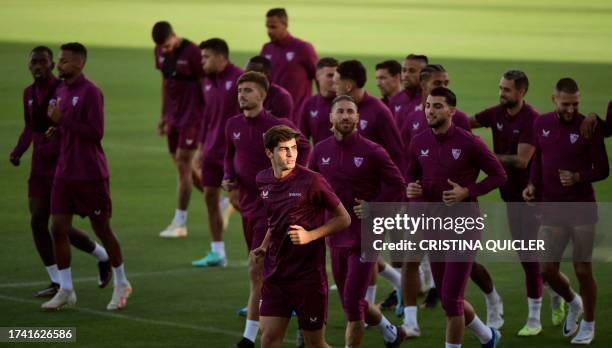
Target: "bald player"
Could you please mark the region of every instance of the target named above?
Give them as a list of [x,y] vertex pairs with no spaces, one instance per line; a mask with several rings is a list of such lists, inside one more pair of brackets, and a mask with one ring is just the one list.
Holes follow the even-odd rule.
[[325,329],[327,318],[327,278],[325,266],[325,237],[346,229],[352,223],[349,214],[323,176],[295,163],[298,157],[297,143],[300,133],[284,125],[279,125],[268,130],[264,135],[264,144],[266,153],[273,167],[258,173],[256,179],[267,220],[267,233],[261,245],[250,253],[251,262],[258,263],[263,261],[264,275],[260,307],[260,319],[262,331],[261,345],[265,348],[281,348],[286,330],[293,311],[297,314],[298,325],[302,332],[307,347],[325,348],[329,347],[325,341]]
[[288,30],[288,16],[285,8],[273,8],[268,11],[266,15],[266,27],[270,42],[263,45],[260,54],[270,60],[273,65],[271,82],[276,83],[285,88],[293,96],[294,110],[299,110],[306,99],[312,95],[312,83],[315,77],[316,69],[317,55],[312,44],[292,36]]
[[[408,199],[429,202],[443,202],[446,206],[464,202],[477,202],[477,198],[504,184],[506,180],[505,171],[495,156],[480,139],[469,132],[454,125],[452,121],[457,96],[450,90],[443,87],[437,87],[430,92],[425,105],[428,128],[414,137],[408,150],[407,193]],[[464,298],[464,290],[470,276],[474,254],[462,262],[451,262],[431,261],[431,268],[436,286],[446,315],[446,348],[461,348],[465,326],[472,331],[485,348],[495,347],[501,336],[498,330],[487,326],[479,319],[471,305]],[[471,205],[475,210],[468,212],[480,216],[478,205]],[[488,175],[481,181],[477,181],[480,170]],[[444,167],[438,164],[445,163]]]
[[[9,156],[10,162],[15,166],[19,166],[21,157],[33,142],[33,150],[31,160],[30,176],[28,180],[28,201],[31,215],[30,224],[36,249],[43,263],[51,281],[50,285],[36,293],[34,297],[53,297],[57,292],[60,286],[59,274],[53,250],[53,245],[49,229],[51,190],[60,150],[60,141],[59,137],[46,138],[45,133],[49,128],[58,126],[46,115],[49,105],[57,102],[56,92],[61,82],[52,72],[55,65],[52,52],[47,46],[38,46],[33,48],[29,55],[28,67],[33,78],[34,82],[23,90],[24,127],[17,144]],[[71,227],[68,233],[71,244],[79,250],[92,254],[98,261],[98,267],[99,271],[98,284],[100,288],[106,287],[112,276],[111,267],[106,250],[81,231]]]
[[[356,104],[350,96],[340,95],[333,102],[330,118],[334,135],[316,145],[310,163],[310,168],[321,173],[330,184],[344,205],[354,209],[349,209],[352,223],[348,228],[327,238],[331,255],[332,271],[347,321],[345,337],[345,345],[349,347],[360,347],[365,325],[377,327],[381,334],[386,347],[398,347],[405,336],[400,327],[393,326],[373,303],[369,303],[364,299],[371,277],[375,271],[376,263],[362,261],[361,238],[361,228],[362,206],[364,201],[402,201],[405,183],[399,170],[382,147],[358,134],[357,127],[359,116]],[[393,195],[385,195],[380,191],[384,183],[392,187]]]
[[52,232],[55,256],[59,270],[60,288],[52,299],[42,304],[42,308],[48,310],[57,310],[76,303],[76,295],[73,287],[71,271],[71,254],[69,236],[73,216],[89,217],[92,228],[103,244],[108,254],[114,276],[114,288],[111,300],[107,306],[107,310],[118,310],[125,307],[132,288],[126,277],[120,245],[110,226],[111,210],[112,212],[107,162],[101,143],[104,133],[104,120],[103,95],[98,87],[84,76],[83,71],[87,57],[87,50],[82,44],[73,42],[62,45],[58,65],[58,69],[62,84],[58,87],[56,105],[51,104],[47,114],[58,126],[47,129],[46,136],[59,136],[60,150],[51,195]]
[[[421,69],[429,63],[427,55],[409,54],[405,59],[402,66],[401,79],[403,90],[390,99],[389,106],[397,121],[399,111],[410,112],[417,106],[420,105],[422,100],[421,91],[419,86]],[[398,124],[398,128],[400,128],[401,120]]]
[[388,60],[377,64],[375,68],[375,72],[376,84],[381,94],[381,99],[385,105],[389,106],[390,99],[402,91],[401,78],[402,67],[400,63],[394,60]]
[[200,52],[197,46],[189,40],[177,36],[168,22],[162,21],[155,23],[152,32],[152,37],[155,44],[155,65],[162,75],[162,83],[161,112],[158,127],[159,134],[167,138],[168,148],[177,170],[177,203],[174,217],[169,226],[158,235],[162,238],[175,238],[187,236],[187,211],[194,181],[199,175],[195,173],[192,164],[198,145],[199,132],[201,127],[204,107],[204,102],[200,89],[200,80],[203,75]]
[[[264,109],[276,117],[281,118],[290,118],[293,114],[294,110],[293,99],[290,93],[286,89],[275,83],[270,83],[269,86],[264,103]],[[271,81],[272,64],[270,60],[263,56],[255,56],[250,58],[244,71],[254,71],[259,72],[265,75],[268,81]]]
[[[595,235],[595,229],[598,219],[595,195],[592,183],[607,178],[609,174],[609,164],[601,130],[597,130],[590,138],[580,137],[580,125],[586,117],[579,113],[580,93],[577,83],[571,78],[562,78],[557,82],[552,99],[555,111],[539,116],[534,123],[534,131],[536,152],[530,171],[529,183],[522,193],[525,201],[533,201],[537,194],[543,202],[581,202],[569,206],[556,204],[552,207],[543,203],[541,223],[538,236],[550,245],[542,263],[543,277],[554,291],[564,298],[569,306],[562,333],[566,337],[573,337],[571,344],[590,344],[595,334],[595,307],[597,296],[597,285],[593,275],[591,261]],[[578,294],[571,288],[569,280],[560,271],[560,261],[569,240],[573,242],[573,264],[580,291]],[[583,315],[579,326],[578,321]]]
[[202,66],[205,76],[202,82],[202,89],[206,103],[204,111],[204,121],[200,136],[201,146],[201,179],[207,212],[209,229],[211,236],[211,249],[203,258],[192,261],[192,267],[223,267],[227,266],[227,260],[223,238],[223,218],[220,204],[221,194],[221,186],[224,174],[224,160],[226,147],[225,126],[228,119],[240,112],[238,101],[236,85],[237,80],[243,71],[230,61],[230,53],[228,45],[222,38],[212,38],[200,43]]
[[316,80],[319,87],[319,93],[307,99],[297,114],[297,123],[302,134],[307,138],[312,140],[314,145],[332,135],[331,128],[328,116],[331,110],[331,104],[336,95],[333,78],[339,64],[335,58],[329,57],[324,57],[317,62],[316,71]]

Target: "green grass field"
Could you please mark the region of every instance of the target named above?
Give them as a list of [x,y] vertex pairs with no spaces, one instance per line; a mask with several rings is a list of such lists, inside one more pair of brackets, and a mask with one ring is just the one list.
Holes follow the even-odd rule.
[[[245,250],[239,216],[233,215],[226,239],[230,262],[227,269],[191,269],[190,260],[201,257],[208,247],[209,239],[201,194],[193,194],[189,217],[190,235],[186,240],[162,241],[156,235],[173,218],[175,173],[166,150],[165,140],[156,135],[155,127],[159,114],[159,72],[154,71],[150,27],[157,20],[166,19],[173,23],[178,34],[197,42],[216,35],[227,40],[232,50],[232,61],[241,66],[265,43],[264,11],[280,3],[231,0],[220,2],[186,0],[170,2],[154,1],[3,1],[0,15],[0,151],[5,157],[0,166],[0,221],[4,229],[0,235],[0,326],[77,326],[77,346],[115,347],[229,347],[241,337],[244,322],[234,312],[246,302],[248,287]],[[531,84],[527,100],[543,112],[551,109],[550,95],[555,82],[564,75],[576,78],[582,90],[581,111],[602,113],[612,94],[612,3],[605,1],[538,0],[502,1],[473,0],[399,1],[310,1],[283,2],[290,14],[290,32],[313,43],[321,55],[361,59],[369,70],[368,90],[378,96],[372,70],[376,63],[389,58],[401,59],[408,53],[426,53],[432,62],[443,64],[450,73],[451,87],[458,95],[460,108],[470,114],[496,102],[498,78],[504,70],[514,67],[527,71]],[[7,160],[22,127],[21,91],[31,80],[26,64],[28,51],[37,44],[47,44],[57,52],[60,42],[81,41],[91,50],[85,74],[103,88],[106,106],[106,134],[103,142],[110,166],[114,214],[112,224],[121,241],[128,273],[135,290],[127,309],[115,315],[104,310],[112,290],[98,290],[93,277],[97,273],[92,257],[73,252],[73,275],[79,299],[76,308],[56,313],[42,312],[32,294],[47,283],[47,276],[32,244],[26,194],[30,152],[23,157],[21,167],[13,168]],[[548,296],[544,298],[542,315],[544,331],[539,337],[524,340],[515,336],[527,315],[522,272],[519,263],[497,263],[488,265],[505,303],[506,319],[501,347],[562,347],[570,345],[561,335],[561,329],[551,327]],[[599,262],[594,268],[599,282],[597,336],[592,347],[611,347],[612,327],[606,319],[612,312],[612,266]],[[442,347],[444,321],[441,309],[419,312],[423,338],[405,343],[404,347]],[[336,293],[330,292],[328,342],[335,347],[343,347],[344,319]],[[609,179],[596,185],[600,201],[612,201],[612,184]],[[466,294],[484,316],[484,299],[471,283]],[[382,339],[375,330],[366,331],[364,347],[380,347]],[[379,282],[378,300],[389,292],[389,285]],[[467,333],[464,346],[477,346],[477,341]],[[290,347],[295,330],[295,320],[286,338]],[[76,225],[90,231],[87,221],[76,219]],[[484,199],[500,200],[496,192]],[[396,324],[401,322],[391,313],[387,314]],[[490,132],[479,132],[488,142]]]

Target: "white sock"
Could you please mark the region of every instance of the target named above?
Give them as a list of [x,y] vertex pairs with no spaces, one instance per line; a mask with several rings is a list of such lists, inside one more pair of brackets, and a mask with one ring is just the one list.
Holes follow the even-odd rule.
[[541,326],[540,321],[542,301],[542,298],[532,299],[534,298],[528,298],[528,320],[527,324],[533,327]]
[[258,333],[259,327],[259,321],[249,320],[247,318],[246,322],[243,337],[248,339],[249,340],[254,343],[256,339]]
[[446,341],[445,346],[445,348],[460,348],[463,346],[460,344],[455,344],[447,343]]
[[58,271],[58,268],[56,264],[52,264],[54,265],[47,266],[45,267],[48,274],[50,278],[53,283],[60,284],[60,279]]
[[58,270],[60,287],[61,289],[73,291],[73,286],[71,274],[71,268],[69,267],[65,269],[60,269]]
[[385,268],[380,272],[379,273],[380,276],[386,280],[395,288],[401,288],[401,273],[399,272],[394,268],[387,264],[385,264]]
[[404,315],[403,324],[406,326],[410,327],[414,327],[418,326],[417,317],[417,306],[408,306],[404,307]]
[[582,318],[580,325],[580,331],[581,331],[585,330],[594,331],[595,327],[595,323],[594,321],[590,322],[588,322],[583,319]]
[[376,293],[377,285],[371,285],[369,286],[368,286],[365,297],[365,299],[368,303],[373,304],[375,303]]
[[126,277],[123,262],[120,266],[112,268],[114,276],[114,285],[128,285],[128,281]]
[[380,331],[383,336],[384,341],[389,342],[394,342],[398,334],[397,329],[394,325],[390,323],[388,319],[383,315],[381,315],[381,320],[377,326],[378,330]]
[[501,299],[494,286],[493,289],[490,293],[486,294],[485,294],[487,305],[490,305],[499,303],[501,300]]
[[570,303],[569,301],[569,306],[571,310],[577,311],[580,309],[582,309],[582,301],[581,297],[577,294],[574,294],[574,298]]
[[547,290],[548,291],[551,302],[551,306],[553,309],[557,309],[559,307],[561,303],[561,299],[560,295],[556,293],[548,283],[544,283],[544,286]]
[[492,333],[491,329],[487,326],[479,319],[477,315],[475,315],[473,320],[466,327],[477,337],[481,344],[484,344],[488,342],[492,339]]
[[187,212],[186,210],[176,209],[175,211],[175,215],[172,222],[174,224],[181,225],[185,225],[187,221]]
[[424,292],[435,287],[430,265],[427,254],[423,259],[419,265],[419,271],[422,291]]
[[108,255],[105,249],[97,243],[95,243],[95,248],[91,253],[98,261],[103,262],[108,261],[109,259]]
[[217,242],[213,241],[212,243],[211,241],[211,250],[216,253],[221,257],[223,258],[226,256],[225,251],[224,242],[222,241]]

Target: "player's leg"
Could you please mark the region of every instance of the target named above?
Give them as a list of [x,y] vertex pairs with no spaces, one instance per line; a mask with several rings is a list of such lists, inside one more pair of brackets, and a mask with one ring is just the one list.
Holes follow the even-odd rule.
[[160,237],[165,238],[170,238],[187,237],[187,229],[186,225],[187,221],[187,211],[191,195],[193,183],[192,176],[192,161],[195,153],[195,149],[184,148],[179,145],[175,157],[175,162],[177,173],[177,206],[174,217],[170,225],[165,230],[160,233]]
[[575,272],[580,288],[580,296],[583,302],[584,316],[580,323],[579,331],[572,341],[572,343],[588,344],[593,340],[595,332],[595,311],[597,296],[597,284],[592,271],[592,265],[591,261],[592,257],[593,244],[595,235],[595,225],[574,226],[573,233],[574,255],[574,266]]
[[105,248],[94,241],[86,234],[82,231],[81,231],[72,227],[69,232],[69,237],[71,245],[80,250],[93,256],[97,260],[98,272],[98,286],[101,288],[105,288],[112,278],[111,266],[108,254]]
[[374,304],[376,301],[377,282],[378,266],[378,261],[375,266],[376,270],[372,272],[367,288],[366,293],[364,298],[366,302]]
[[[29,207],[31,215],[30,222],[34,243],[37,251],[43,263],[51,281],[50,285],[36,293],[35,297],[53,297],[59,288],[59,277],[58,268],[54,257],[53,244],[48,226],[50,215],[50,202],[49,197],[29,196]],[[29,186],[32,186],[31,181]]]
[[304,338],[305,348],[330,348],[325,339],[325,324],[321,329],[315,330],[310,330],[302,329],[303,334]]
[[481,290],[484,293],[487,307],[487,325],[498,329],[502,327],[504,323],[503,314],[503,303],[501,298],[494,286],[492,278],[486,268],[481,264],[474,262],[470,276],[472,280]]
[[68,234],[71,227],[72,218],[71,214],[63,213],[65,214],[52,214],[52,221],[51,230],[53,238],[53,248],[58,269],[60,287],[56,294],[48,301],[42,304],[41,308],[48,310],[58,310],[65,306],[70,306],[76,304],[76,295],[73,287],[70,264],[71,260],[71,256],[70,243]]
[[417,304],[417,298],[421,287],[419,273],[419,267],[420,261],[403,262],[401,278],[402,286],[401,288],[404,305],[403,329],[407,332],[407,337],[418,337],[422,334],[417,320],[417,313],[418,309]]
[[[361,290],[350,288],[348,283],[349,279],[349,261],[350,253],[348,248],[341,248],[331,247],[330,252],[331,270],[343,310],[344,310],[347,321],[347,325],[345,329],[345,345],[351,347],[354,345],[359,346],[363,333],[363,322],[349,317],[349,312],[347,308],[348,303],[346,297],[351,295],[348,291]],[[365,295],[365,291],[363,291],[363,296]]]
[[193,157],[192,162],[192,171],[191,169],[193,187],[195,187],[199,192],[203,192],[203,188],[201,180],[202,180],[201,175],[201,152],[200,154],[201,149],[201,145],[198,145],[198,147]]
[[344,294],[341,298],[348,324],[345,334],[345,342],[350,347],[359,347],[364,334],[365,322],[365,313],[368,307],[368,303],[365,299],[365,295],[374,271],[375,263],[365,262],[361,262],[361,253],[359,249],[344,249],[344,255],[340,255],[336,254],[336,262],[343,262],[345,268],[343,284],[338,287],[338,292]]
[[261,340],[261,348],[281,348],[287,328],[290,318],[288,317],[282,317],[260,316],[260,322],[262,331]]

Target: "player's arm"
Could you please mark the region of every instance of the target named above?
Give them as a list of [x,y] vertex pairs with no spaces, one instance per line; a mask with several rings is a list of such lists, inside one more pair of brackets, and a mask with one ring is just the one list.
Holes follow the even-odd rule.
[[29,147],[32,141],[32,132],[28,124],[27,108],[27,107],[24,101],[24,127],[19,137],[16,145],[12,151],[9,155],[9,160],[14,166],[18,166],[20,163],[20,159],[23,154]]
[[383,147],[378,147],[375,151],[374,155],[376,164],[375,168],[378,178],[380,178],[380,182],[384,182],[390,188],[388,189],[382,190],[381,194],[375,201],[389,201],[387,202],[401,201],[403,197],[406,187],[406,183],[402,175],[400,170],[391,159],[387,151],[385,151]]
[[487,175],[484,179],[479,182],[471,184],[467,188],[469,197],[475,198],[483,195],[505,184],[507,180],[507,175],[504,169],[493,153],[488,148],[486,144],[479,138],[475,138],[473,146],[473,159],[475,166],[486,173]]
[[349,227],[351,223],[351,219],[349,214],[341,202],[336,207],[328,210],[332,217],[323,225],[310,231],[306,231],[302,226],[296,225],[291,225],[288,233],[293,244],[298,244],[300,245],[307,244],[313,241],[341,231]]
[[406,195],[408,199],[413,199],[421,197],[423,194],[423,192],[420,180],[422,176],[422,169],[415,152],[416,151],[415,147],[412,142],[408,148],[408,152],[406,176],[407,187],[406,191]]
[[563,186],[571,186],[579,182],[594,182],[602,180],[609,176],[609,165],[607,153],[601,132],[598,130],[593,136],[590,142],[589,153],[592,165],[587,169],[577,172],[573,172],[565,170],[560,170],[560,179]]
[[473,117],[469,117],[469,124],[472,129],[479,128],[483,127],[478,121],[475,116],[471,116]]
[[264,238],[260,246],[256,248],[251,251],[249,257],[250,257],[250,261],[256,264],[262,261],[263,257],[264,257],[270,242],[271,234],[271,230],[268,228]]
[[72,132],[82,138],[97,142],[101,140],[103,136],[104,130],[103,97],[100,91],[95,89],[90,89],[87,93],[84,99],[84,110],[86,114],[85,123],[71,118],[62,117],[60,103],[65,102],[58,98],[56,105],[52,110],[50,118],[64,128]]
[[237,188],[236,175],[234,164],[235,152],[235,147],[231,137],[229,133],[230,125],[231,121],[226,123],[225,132],[225,138],[226,148],[224,160],[224,175],[222,183],[222,188],[227,191],[231,191]]
[[[533,159],[531,163],[530,169],[530,173],[528,182],[527,186],[523,191],[522,195],[524,200],[528,202],[535,200],[537,190],[541,185],[542,170],[541,161],[542,161],[541,150],[538,137],[536,136],[534,139],[534,145],[535,149]],[[538,134],[538,129],[534,123],[533,134]]]
[[502,155],[498,154],[496,155],[497,159],[501,162],[504,167],[511,167],[521,169],[525,169],[528,167],[529,163],[535,152],[535,148],[533,145],[526,143],[518,143],[517,155]]
[[316,65],[318,60],[316,52],[313,46],[309,43],[307,43],[305,48],[306,50],[305,55],[304,66],[308,76],[309,80],[314,80],[316,75]]
[[277,110],[273,110],[273,115],[282,118],[286,118],[293,119],[293,109],[294,107],[293,100],[290,94],[281,93],[275,102],[273,108]]
[[308,119],[307,110],[307,102],[303,103],[302,103],[301,107],[297,114],[296,115],[295,119],[298,124],[298,127],[303,136],[307,139],[311,138],[312,133],[310,129],[310,124]]
[[402,150],[404,146],[401,138],[399,130],[394,120],[390,110],[386,107],[384,111],[378,114],[377,121],[379,123],[378,128],[382,131],[381,137],[383,140],[383,144],[379,144],[386,150],[393,161],[402,172],[405,168],[402,154]]
[[158,133],[161,137],[162,136],[167,134],[167,124],[164,113],[165,106],[164,89],[164,85],[165,79],[162,75],[161,83],[161,87],[160,89],[161,93],[161,97],[160,99],[161,101],[160,106],[161,104],[160,118],[157,125]]

